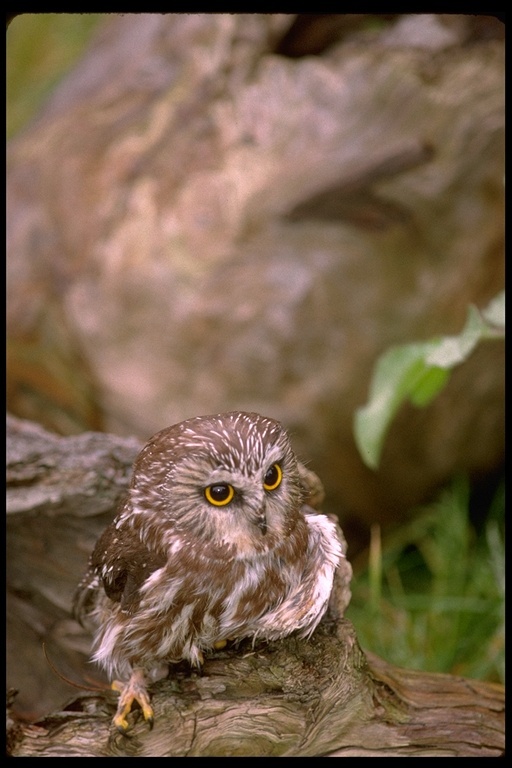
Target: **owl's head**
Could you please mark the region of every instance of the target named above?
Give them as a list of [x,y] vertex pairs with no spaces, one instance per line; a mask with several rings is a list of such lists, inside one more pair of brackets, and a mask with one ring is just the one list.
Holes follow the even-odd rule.
[[302,494],[296,459],[286,432],[278,422],[255,413],[231,412],[192,418],[156,434],[140,453],[135,465],[131,491],[133,512],[158,516],[160,523],[167,521],[169,531],[191,536],[206,543],[232,546],[242,557],[265,550],[290,533],[295,526],[300,513]]

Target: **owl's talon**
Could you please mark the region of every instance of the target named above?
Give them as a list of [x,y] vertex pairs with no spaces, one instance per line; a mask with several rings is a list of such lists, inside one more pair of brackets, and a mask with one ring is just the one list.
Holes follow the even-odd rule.
[[120,693],[120,696],[116,713],[113,719],[113,723],[119,732],[125,736],[129,728],[129,724],[126,718],[131,711],[134,700],[140,705],[145,720],[151,730],[154,724],[154,713],[150,703],[149,695],[147,692],[143,671],[139,669],[135,669],[132,674],[129,681],[125,684],[115,679],[111,684],[111,688]]
[[128,721],[124,718],[116,715],[113,720],[115,726],[119,733],[126,736],[129,729],[129,725]]

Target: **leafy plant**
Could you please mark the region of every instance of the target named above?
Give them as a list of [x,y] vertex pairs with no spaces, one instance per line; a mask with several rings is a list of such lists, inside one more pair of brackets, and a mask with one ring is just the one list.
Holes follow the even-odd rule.
[[469,518],[469,483],[466,477],[457,477],[435,502],[418,510],[411,522],[395,531],[382,546],[379,527],[373,527],[368,566],[354,577],[352,602],[346,614],[355,624],[361,644],[397,665],[504,682],[504,591],[505,567],[503,522],[504,518],[504,485],[497,491],[486,522],[483,536],[477,536]]
[[[378,525],[372,526],[367,566],[355,570],[352,602],[346,614],[356,625],[361,644],[398,665],[504,682],[504,578],[505,565],[504,542],[504,484],[500,487],[488,512],[482,535],[477,535],[469,516],[470,486],[467,477],[456,477],[435,502],[412,512],[411,521],[390,534],[383,544]],[[420,408],[426,406],[445,386],[454,367],[465,361],[479,342],[504,337],[505,295],[503,291],[481,312],[473,306],[469,307],[466,323],[460,334],[391,348],[378,360],[371,384],[369,402],[357,411],[354,418],[354,434],[362,458],[369,467],[377,469],[387,430],[399,407],[407,399]]]
[[354,419],[354,436],[363,461],[372,469],[376,469],[379,464],[383,443],[390,424],[401,404],[408,399],[417,407],[427,406],[446,384],[453,368],[466,360],[479,342],[485,339],[503,338],[505,319],[505,295],[504,291],[493,299],[482,313],[474,306],[469,307],[465,327],[459,335],[442,337],[424,342],[393,346],[382,355],[377,362],[371,384],[369,401],[356,411]]

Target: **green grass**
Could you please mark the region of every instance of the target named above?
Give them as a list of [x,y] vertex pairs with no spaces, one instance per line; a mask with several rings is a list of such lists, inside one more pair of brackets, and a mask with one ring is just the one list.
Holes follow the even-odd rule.
[[414,518],[381,543],[379,528],[374,526],[366,565],[358,573],[356,568],[352,584],[353,596],[346,616],[355,624],[360,644],[397,666],[462,675],[466,677],[504,683],[504,487],[497,492],[482,529],[478,534],[469,519],[469,482],[460,476],[442,493],[437,501],[415,512]]
[[31,119],[60,80],[69,70],[82,53],[99,23],[105,18],[105,14],[55,13],[18,14],[10,23],[7,30],[6,47],[7,138],[11,138]]

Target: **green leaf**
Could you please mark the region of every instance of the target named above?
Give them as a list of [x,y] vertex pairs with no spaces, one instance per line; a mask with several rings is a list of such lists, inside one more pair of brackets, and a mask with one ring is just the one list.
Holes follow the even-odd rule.
[[384,437],[390,422],[404,400],[413,392],[418,392],[421,401],[422,384],[425,380],[426,369],[424,364],[425,344],[411,344],[392,347],[378,359],[370,389],[370,399],[366,405],[355,412],[354,433],[357,446],[365,463],[372,468],[377,468]]
[[468,315],[465,327],[459,336],[448,336],[436,341],[430,342],[430,350],[427,349],[425,364],[450,369],[464,361],[468,357],[482,337],[486,334],[487,326],[476,307],[470,306],[468,310]]
[[493,298],[482,312],[484,319],[490,324],[504,329],[505,325],[505,291],[501,291],[497,296]]
[[442,389],[448,380],[450,373],[446,368],[433,366],[431,367],[425,367],[424,373],[422,378],[411,392],[409,396],[412,403],[418,407],[423,407],[429,404],[433,399]]
[[504,292],[493,299],[482,313],[474,306],[469,307],[465,326],[459,335],[440,337],[429,341],[391,347],[378,359],[370,386],[369,399],[365,405],[357,409],[354,415],[354,437],[363,461],[372,469],[376,469],[379,464],[383,443],[391,422],[402,403],[407,400],[417,407],[425,407],[438,395],[449,379],[452,369],[467,359],[481,339],[503,338],[504,316]]

